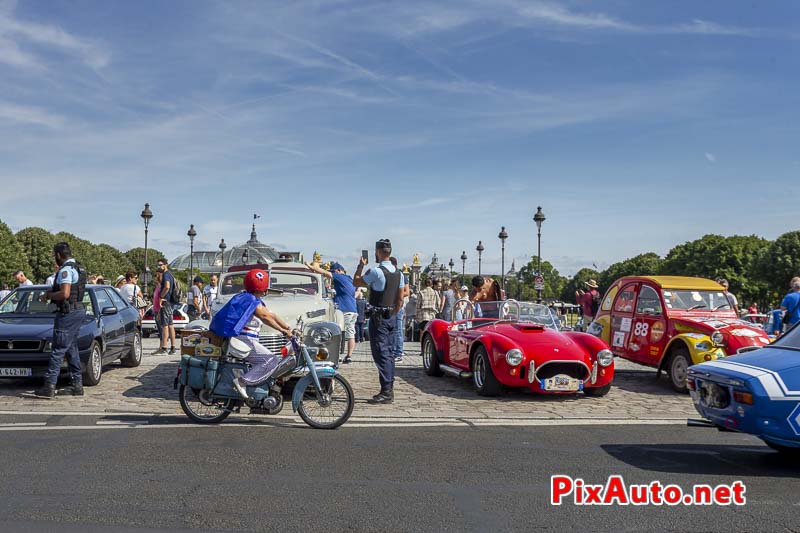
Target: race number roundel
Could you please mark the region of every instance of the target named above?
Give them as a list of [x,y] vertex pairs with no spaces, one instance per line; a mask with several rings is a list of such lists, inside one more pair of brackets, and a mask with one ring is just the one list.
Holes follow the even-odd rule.
[[659,321],[652,324],[651,331],[651,342],[656,343],[660,341],[663,337],[665,333],[665,325],[663,321]]

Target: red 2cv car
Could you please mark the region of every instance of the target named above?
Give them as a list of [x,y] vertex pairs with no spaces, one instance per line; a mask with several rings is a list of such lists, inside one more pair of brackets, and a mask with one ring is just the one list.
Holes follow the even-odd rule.
[[472,303],[466,300],[459,300],[454,309],[452,318],[462,314],[466,319],[449,321],[436,319],[428,323],[422,335],[422,353],[425,372],[431,376],[449,375],[471,379],[478,394],[486,396],[498,395],[504,387],[526,387],[535,393],[556,394],[572,394],[582,390],[587,396],[603,396],[609,392],[614,374],[613,355],[605,342],[589,334],[574,332],[561,332],[547,307],[540,304],[513,301]]
[[666,371],[675,391],[687,392],[686,379],[689,366],[761,347],[770,343],[764,330],[751,323],[738,319],[721,285],[708,279],[672,276],[631,276],[620,278],[610,286],[601,302],[599,311],[588,331],[608,343],[615,355]]

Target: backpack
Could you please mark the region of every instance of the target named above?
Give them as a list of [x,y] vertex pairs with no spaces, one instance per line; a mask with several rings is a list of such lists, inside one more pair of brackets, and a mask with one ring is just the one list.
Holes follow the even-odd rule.
[[181,286],[174,276],[171,276],[172,280],[169,299],[170,303],[177,305],[182,303],[185,297],[185,294]]
[[592,312],[592,316],[596,316],[598,311],[599,311],[601,298],[599,292],[595,289],[593,289],[591,307]]

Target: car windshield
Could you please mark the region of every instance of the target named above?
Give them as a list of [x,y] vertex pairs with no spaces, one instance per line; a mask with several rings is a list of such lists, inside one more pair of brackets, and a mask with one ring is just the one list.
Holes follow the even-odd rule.
[[47,289],[43,288],[42,289],[18,290],[13,291],[0,305],[0,315],[7,314],[23,314],[27,315],[50,314],[56,312],[56,305],[50,302],[42,302],[38,299],[45,293]]
[[767,347],[784,348],[800,350],[800,326],[790,328],[790,330],[780,336],[780,337]]
[[721,291],[682,290],[668,289],[664,289],[663,294],[666,307],[671,310],[706,310],[711,311],[731,309],[730,303],[725,294]]
[[[295,292],[299,294],[310,294],[314,295],[318,294],[320,289],[318,280],[314,275],[295,272],[270,271],[270,289],[279,290],[286,292]],[[223,277],[221,285],[221,295],[232,295],[244,290],[244,280],[246,272],[227,274]]]
[[[530,302],[519,302],[519,315],[518,319],[521,321],[527,321],[537,323],[553,329],[559,329],[556,323],[553,315],[548,307],[544,305]],[[516,312],[516,308],[512,305],[510,308],[510,314],[513,316]]]

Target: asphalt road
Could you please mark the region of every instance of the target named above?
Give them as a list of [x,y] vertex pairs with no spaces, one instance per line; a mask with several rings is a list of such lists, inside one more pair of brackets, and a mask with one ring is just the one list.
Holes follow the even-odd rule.
[[[627,531],[781,531],[800,530],[800,463],[789,462],[748,436],[680,426],[585,426],[454,428],[449,427],[345,428],[332,432],[256,424],[231,423],[218,427],[184,427],[3,432],[0,456],[5,471],[0,486],[0,531],[122,532],[159,530],[308,531],[536,531],[540,530]],[[612,474],[623,474],[627,483],[675,483],[687,490],[693,483],[719,484],[742,480],[747,487],[745,507],[578,507],[568,503],[555,508],[549,505],[549,481],[552,474],[566,474],[599,484]]]

